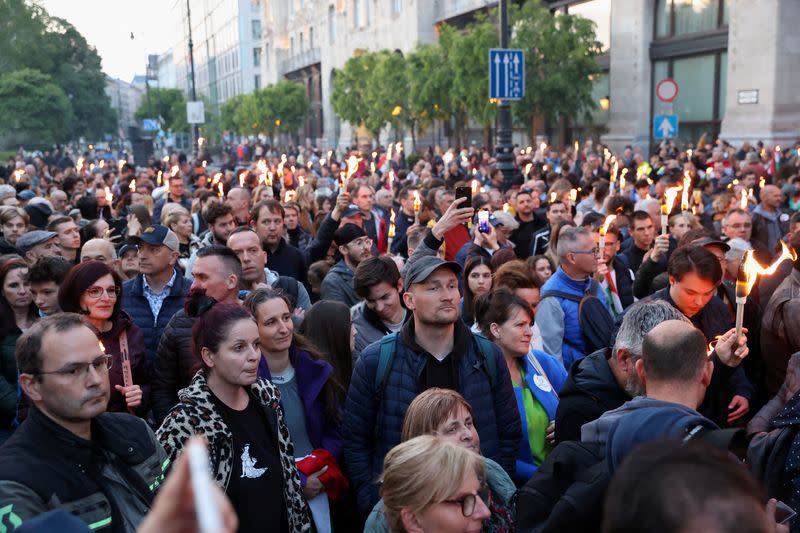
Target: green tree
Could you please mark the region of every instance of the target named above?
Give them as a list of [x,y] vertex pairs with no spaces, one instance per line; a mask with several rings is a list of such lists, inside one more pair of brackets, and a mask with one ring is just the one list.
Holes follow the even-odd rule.
[[281,80],[277,84],[269,86],[264,90],[267,108],[272,114],[263,128],[271,137],[280,132],[295,133],[304,125],[309,109],[309,103],[304,87],[298,83],[287,80]]
[[242,106],[249,95],[237,95],[232,97],[222,104],[220,108],[220,124],[223,129],[241,133],[245,128],[237,121],[237,113],[240,107]]
[[374,62],[362,82],[364,86],[363,93],[365,113],[364,124],[372,134],[376,141],[380,143],[380,132],[387,124],[391,124],[395,133],[399,131],[400,125],[409,122],[408,99],[408,92],[406,86],[406,60],[401,53],[384,50],[370,55]]
[[[370,70],[374,69],[376,54],[362,51],[347,60],[343,68],[335,71],[332,88],[331,103],[335,111],[341,119],[356,127],[364,124],[366,117],[366,110],[365,93]],[[355,127],[353,133],[355,138]]]
[[600,53],[602,46],[596,38],[593,22],[578,16],[565,14],[552,15],[547,7],[538,2],[528,1],[520,7],[512,5],[509,13],[513,31],[511,46],[525,50],[525,94],[523,99],[512,104],[512,113],[516,123],[529,129],[529,134],[533,138],[533,120],[537,115],[553,122],[563,116],[573,119],[582,114],[589,117],[596,104],[591,97],[593,83],[591,79],[601,71],[595,59]]
[[21,69],[6,74],[0,77],[0,116],[4,118],[0,122],[0,145],[13,146],[33,146],[42,148],[54,143],[68,142],[74,117],[69,100],[62,89],[47,75],[33,69]]
[[[442,67],[446,62],[446,57],[442,46],[427,44],[422,44],[417,46],[416,50],[407,57],[406,84],[408,95],[408,112],[412,134],[412,144],[416,144],[416,133],[423,134],[435,121],[448,119],[452,111],[452,107],[450,95],[451,81],[448,71]],[[412,146],[412,152],[417,147]]]
[[[187,120],[186,111],[186,97],[180,89],[173,89],[151,88],[148,94],[142,99],[138,108],[134,114],[134,118],[139,121],[145,118],[162,118],[164,122],[162,128],[170,129],[174,132],[186,132],[190,130]],[[210,107],[207,101],[205,106],[207,118],[210,113]]]
[[23,0],[3,0],[0,4],[0,72],[8,72],[24,68],[31,68],[49,76],[66,94],[75,119],[70,125],[69,135],[73,138],[80,136],[95,138],[116,129],[116,116],[110,106],[110,101],[105,92],[105,78],[102,70],[100,57],[77,30],[65,20],[49,16],[46,10],[37,4]]

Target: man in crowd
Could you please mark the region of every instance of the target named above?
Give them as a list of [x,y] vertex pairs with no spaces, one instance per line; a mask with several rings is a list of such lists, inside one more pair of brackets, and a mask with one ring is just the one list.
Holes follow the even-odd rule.
[[209,203],[204,210],[202,214],[204,220],[207,225],[209,230],[206,236],[201,242],[201,248],[213,245],[226,245],[229,235],[236,228],[236,223],[230,206],[222,203]]
[[390,252],[396,255],[400,255],[404,257],[408,257],[408,252],[406,236],[408,228],[412,226],[416,220],[414,208],[414,189],[407,187],[403,187],[398,194],[398,200],[400,205],[400,209],[396,211],[395,225],[396,229],[395,236],[392,242]]
[[208,227],[202,216],[202,213],[209,204],[214,203],[221,203],[220,199],[215,192],[207,190],[200,193],[198,198],[199,202],[199,210],[191,215],[193,228],[193,234],[201,238],[205,235],[202,235],[207,231]]
[[[153,366],[154,374],[151,390],[153,413],[156,423],[160,423],[169,411],[178,401],[177,394],[179,390],[187,386],[194,375],[199,360],[192,348],[192,338],[191,329],[195,319],[187,315],[184,309],[180,309],[172,317],[164,329],[159,342]],[[194,279],[190,290],[204,290],[206,295],[218,302],[239,304],[239,288],[242,277],[241,262],[233,251],[224,246],[214,245],[198,250],[194,271]]]
[[311,234],[300,225],[300,208],[296,203],[284,204],[284,225],[286,230],[286,234],[289,244],[301,251],[306,249],[311,241]]
[[627,248],[621,252],[626,258],[631,269],[636,273],[641,265],[645,255],[652,248],[655,238],[655,226],[652,218],[646,211],[634,211],[631,221],[631,232],[632,238]]
[[516,217],[520,227],[511,235],[510,239],[514,244],[516,253],[518,258],[524,259],[528,257],[532,249],[532,243],[533,235],[540,229],[545,226],[545,221],[539,219],[535,214],[535,210],[538,206],[538,199],[534,199],[534,190],[523,186],[517,194],[516,199]]
[[599,283],[608,308],[613,318],[620,316],[635,300],[633,293],[634,274],[628,266],[626,257],[619,254],[620,245],[619,236],[619,230],[612,224],[605,233],[604,242],[604,249],[600,251],[603,255],[603,272],[598,271],[602,276]]
[[117,272],[119,267],[119,262],[117,254],[113,244],[108,239],[96,238],[86,241],[80,251],[80,262],[91,261],[99,261],[104,263]]
[[[567,370],[576,361],[587,355],[585,342],[582,334],[579,313],[579,301],[586,295],[600,296],[598,284],[594,281],[593,276],[597,269],[596,246],[592,235],[586,228],[568,228],[559,236],[557,253],[559,261],[559,267],[541,288],[541,301],[536,315],[542,336],[544,351],[559,358]],[[601,304],[605,307],[605,298],[600,298]],[[551,297],[548,292],[554,293]]]
[[149,510],[156,490],[163,479],[169,462],[166,453],[145,421],[127,414],[105,413],[110,391],[108,375],[112,356],[102,353],[95,332],[75,313],[57,313],[36,323],[23,334],[17,345],[16,356],[21,389],[33,405],[26,420],[2,448],[0,459],[0,503],[4,510],[3,521],[16,528],[40,514],[57,509],[66,510],[84,522],[88,528],[98,531],[134,531]]
[[305,285],[307,284],[307,264],[302,252],[287,243],[284,234],[284,224],[285,212],[279,201],[268,199],[257,203],[251,211],[251,223],[259,237],[268,256],[267,266],[272,270],[283,276],[293,277]]
[[235,229],[228,239],[228,247],[235,252],[241,262],[242,268],[242,287],[246,290],[251,291],[264,287],[273,287],[281,290],[292,298],[296,310],[301,316],[294,316],[296,327],[302,321],[302,313],[310,309],[311,305],[310,298],[304,286],[293,278],[282,276],[266,267],[267,259],[267,254],[261,246],[259,237],[252,228],[245,226]]
[[122,300],[122,308],[130,315],[132,320],[143,331],[148,360],[152,364],[156,356],[156,351],[165,329],[175,313],[183,308],[184,301],[190,287],[190,283],[175,266],[179,255],[179,241],[176,234],[164,226],[156,225],[144,229],[140,235],[129,239],[132,244],[138,245],[139,269],[140,273],[134,278],[123,283]]
[[231,208],[235,224],[240,227],[243,226],[248,225],[250,221],[250,193],[248,189],[241,187],[235,187],[228,192],[226,202]]
[[548,202],[546,213],[547,225],[537,230],[532,236],[532,247],[530,255],[540,255],[548,251],[548,246],[552,232],[556,231],[559,223],[569,218],[566,206],[562,201]]
[[363,229],[352,224],[346,224],[334,232],[334,240],[341,258],[330,270],[323,280],[321,286],[321,299],[340,301],[349,307],[356,305],[360,300],[353,286],[353,276],[356,269],[361,262],[372,256],[371,252],[372,242]]
[[58,238],[58,234],[52,231],[34,230],[23,234],[16,242],[16,248],[18,252],[31,267],[37,260],[43,257],[57,256],[61,256],[61,249]]
[[760,204],[752,211],[752,240],[753,244],[767,251],[772,259],[778,252],[778,243],[789,230],[789,215],[781,210],[781,204],[783,200],[781,189],[774,185],[767,185],[760,191]]
[[472,408],[475,426],[480,436],[482,454],[496,461],[510,473],[514,473],[517,448],[522,433],[509,374],[499,349],[492,345],[480,347],[468,327],[459,320],[459,297],[457,275],[461,270],[458,265],[428,255],[409,265],[404,281],[404,303],[413,314],[393,340],[390,350],[391,359],[386,361],[385,378],[376,383],[379,363],[382,358],[382,343],[374,343],[362,352],[356,364],[346,403],[343,423],[344,453],[356,494],[358,512],[367,513],[379,499],[376,481],[380,473],[384,455],[400,441],[403,413],[418,393],[432,387],[448,388],[460,392]]
[[81,249],[81,242],[79,230],[77,226],[71,217],[63,216],[51,220],[47,226],[47,230],[57,233],[62,256],[69,261],[74,264],[78,262],[80,247]]
[[353,201],[358,207],[363,220],[363,228],[367,236],[371,239],[373,243],[377,243],[380,229],[380,217],[373,211],[374,203],[374,189],[370,186],[366,184],[359,184],[354,187],[352,191]]
[[41,258],[28,270],[28,277],[34,302],[38,309],[41,316],[48,316],[60,311],[58,300],[59,288],[68,271],[73,265],[62,257],[54,256]]
[[168,203],[177,203],[189,211],[191,211],[191,198],[184,194],[184,182],[180,172],[174,175],[170,175],[168,179],[169,189],[166,194],[156,201],[153,211],[153,220],[159,224],[161,220],[161,213],[164,206]]
[[408,315],[407,310],[403,307],[400,294],[402,289],[400,273],[394,260],[386,256],[368,258],[358,263],[353,280],[353,285],[356,293],[363,301],[353,306],[351,313],[353,325],[356,331],[354,359],[369,345],[381,339],[386,335],[400,330]]

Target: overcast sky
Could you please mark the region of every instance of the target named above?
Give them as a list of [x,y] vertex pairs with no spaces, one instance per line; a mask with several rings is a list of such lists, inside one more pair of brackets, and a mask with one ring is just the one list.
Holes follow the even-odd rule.
[[89,44],[96,48],[101,58],[104,72],[111,76],[130,82],[135,74],[145,74],[147,55],[161,53],[167,50],[175,40],[169,34],[180,27],[179,21],[171,21],[169,15],[171,8],[178,0],[37,0],[51,15],[66,19],[85,37]]

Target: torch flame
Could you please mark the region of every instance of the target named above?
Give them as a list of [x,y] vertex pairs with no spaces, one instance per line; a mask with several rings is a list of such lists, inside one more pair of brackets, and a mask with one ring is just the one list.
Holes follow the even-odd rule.
[[477,193],[479,186],[478,180],[474,179],[471,182],[471,186],[472,194],[474,195]]
[[239,175],[239,184],[241,188],[243,188],[245,183],[245,179],[246,171],[242,171]]
[[684,174],[683,183],[683,187],[681,205],[681,209],[686,212],[689,208],[690,203],[689,198],[689,194],[692,182],[691,176],[687,170]]
[[616,180],[619,168],[618,161],[615,160],[613,165],[611,177],[610,175],[610,182],[612,183],[616,182]]
[[619,179],[619,181],[620,190],[623,192],[626,186],[626,179],[625,177],[629,170],[627,167],[623,168]]
[[347,167],[347,173],[346,175],[348,180],[357,172],[359,164],[362,159],[352,154],[348,159],[346,163]]
[[133,179],[132,179],[129,185],[129,190],[133,192],[135,192],[137,187],[135,178]]
[[766,183],[766,178],[763,176],[761,176],[759,182],[759,189],[763,189],[765,187]]
[[395,235],[396,229],[395,223],[395,219],[396,215],[393,209],[391,211],[389,228],[388,231],[388,237],[392,239]]
[[221,182],[219,183],[218,184],[218,196],[221,198],[225,197],[224,196],[224,190],[223,183]]
[[557,193],[555,191],[550,193],[550,202],[551,204],[556,202],[557,197]]
[[740,208],[743,210],[747,210],[748,206],[748,198],[745,190],[743,188],[741,191]]
[[721,335],[717,335],[708,345],[707,353],[707,357],[711,357],[715,350],[716,345],[721,337]]
[[113,200],[113,195],[109,187],[105,187],[104,192],[105,190],[105,197],[107,202],[111,203]]
[[672,187],[665,190],[664,201],[661,206],[662,210],[662,214],[668,215],[673,207],[678,194],[682,188],[680,187]]
[[101,351],[101,352],[105,353],[106,349],[102,341],[98,341],[99,347]]
[[179,172],[180,171],[179,166],[175,165],[176,166],[171,167],[170,173],[173,177],[177,175]]
[[528,177],[531,169],[532,167],[532,163],[529,163],[525,165],[524,169],[524,173],[525,177]]
[[[787,246],[785,242],[780,241],[782,249],[781,253],[775,261],[769,266],[765,268],[754,258],[752,250],[747,251],[740,267],[739,274],[737,281],[737,297],[745,296],[749,295],[759,276],[769,276],[775,273],[781,263],[785,260],[797,261],[797,255],[795,251]],[[745,291],[740,295],[740,291]]]
[[570,200],[573,204],[574,203],[577,201],[577,189],[571,189],[569,195]]
[[419,191],[415,190],[414,193],[414,198],[413,207],[415,212],[419,212],[421,208],[421,201]]
[[303,176],[299,176],[298,178],[299,186],[302,187],[305,185],[305,179]]
[[215,186],[219,183],[222,176],[222,173],[220,172],[216,173],[215,173],[212,179],[212,185]]
[[600,229],[600,234],[601,236],[605,236],[611,224],[617,217],[617,215],[608,215],[605,219],[603,226]]

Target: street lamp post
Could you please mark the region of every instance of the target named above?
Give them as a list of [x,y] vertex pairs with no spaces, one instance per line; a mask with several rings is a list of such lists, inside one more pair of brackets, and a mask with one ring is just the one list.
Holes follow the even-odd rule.
[[[495,147],[495,153],[497,162],[497,166],[501,171],[503,175],[503,190],[510,190],[514,177],[515,171],[512,138],[512,130],[510,106],[508,100],[500,100],[498,111],[499,126],[497,129],[497,141]],[[499,32],[500,48],[504,49],[508,47],[509,34],[508,25],[507,0],[499,0],[499,9],[500,15]]]
[[[193,46],[191,22],[190,4],[190,0],[186,0],[187,13],[188,35],[188,42],[190,66],[191,98],[193,102],[197,100],[195,80],[195,69],[193,53]],[[198,155],[197,138],[197,125],[193,123],[191,126],[192,136],[192,150],[196,158]]]

